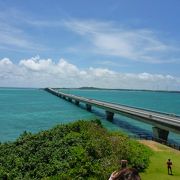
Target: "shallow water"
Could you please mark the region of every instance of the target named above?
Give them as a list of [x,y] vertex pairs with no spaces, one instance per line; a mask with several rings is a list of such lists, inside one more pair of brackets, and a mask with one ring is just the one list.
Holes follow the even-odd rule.
[[60,123],[67,123],[75,120],[76,119],[82,119],[86,118],[89,119],[94,117],[94,115],[75,106],[48,93],[42,90],[32,89],[0,89],[0,141],[14,140],[24,131],[37,132],[41,130],[50,128]]

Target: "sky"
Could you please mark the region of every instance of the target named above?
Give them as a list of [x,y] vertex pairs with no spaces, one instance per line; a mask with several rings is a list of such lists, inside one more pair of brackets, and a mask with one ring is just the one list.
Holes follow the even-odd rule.
[[29,1],[15,0],[0,0],[0,87],[80,87],[85,86],[107,88],[138,89],[163,90],[180,90],[180,4],[179,0],[111,0],[33,0]]

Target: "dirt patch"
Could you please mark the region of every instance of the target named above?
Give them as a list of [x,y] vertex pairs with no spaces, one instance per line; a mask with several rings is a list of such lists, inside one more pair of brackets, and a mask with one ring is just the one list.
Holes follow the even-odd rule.
[[140,140],[139,142],[149,147],[155,151],[163,151],[161,147],[160,149],[159,143],[149,140]]
[[175,153],[180,154],[180,151],[177,150],[169,147],[167,146],[154,141],[148,140],[139,140],[139,142],[149,147],[155,151],[162,151],[171,152]]

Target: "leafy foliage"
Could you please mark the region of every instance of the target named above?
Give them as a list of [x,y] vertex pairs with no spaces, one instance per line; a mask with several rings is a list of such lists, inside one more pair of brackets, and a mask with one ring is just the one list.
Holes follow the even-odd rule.
[[111,133],[101,127],[100,121],[93,121],[89,122],[85,121],[78,121],[67,125],[59,125],[52,129],[51,130],[43,131],[37,134],[33,134],[25,132],[14,142],[0,144],[0,177],[4,177],[6,176],[10,179],[39,179],[43,178],[50,179],[85,179],[89,178],[91,179],[96,178],[107,179],[111,173],[113,171],[119,168],[120,159],[127,159],[130,165],[138,168],[142,170],[148,167],[151,151],[143,145],[138,143],[119,133]]

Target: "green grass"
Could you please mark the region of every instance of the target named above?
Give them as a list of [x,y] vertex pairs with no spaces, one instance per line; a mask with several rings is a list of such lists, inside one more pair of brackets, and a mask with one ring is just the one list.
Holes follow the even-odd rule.
[[[141,176],[142,180],[180,180],[180,152],[167,147],[163,145],[157,144],[155,145],[157,150],[154,150],[154,152],[151,158],[151,162],[148,169],[147,169],[145,173],[141,173]],[[167,167],[166,163],[169,158],[172,160],[173,164],[172,168],[173,174],[174,175],[168,175],[167,171]]]

